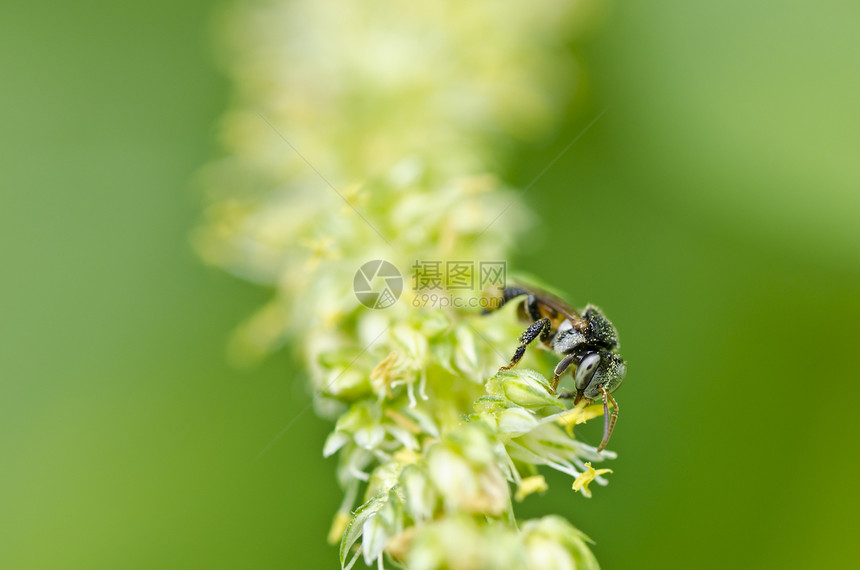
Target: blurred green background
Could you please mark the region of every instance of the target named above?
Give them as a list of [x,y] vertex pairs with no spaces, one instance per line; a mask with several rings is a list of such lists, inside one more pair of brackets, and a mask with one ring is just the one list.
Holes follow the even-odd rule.
[[[595,550],[604,568],[843,568],[857,565],[858,375],[855,370],[860,316],[860,53],[857,30],[860,4],[845,2],[661,2],[610,7],[594,32],[574,45],[587,74],[564,125],[545,142],[517,149],[515,166],[503,174],[512,185],[525,186],[604,108],[604,115],[525,196],[542,221],[511,263],[570,292],[572,303],[598,302],[619,328],[631,374],[617,395],[623,411],[611,445],[619,452],[609,488],[597,488],[591,501],[570,492],[566,478],[549,475],[551,491],[520,506],[525,517],[560,510],[596,541]],[[2,162],[0,341],[0,568],[335,568],[337,554],[324,540],[339,500],[333,464],[319,453],[329,426],[308,412],[259,460],[254,458],[310,400],[301,372],[284,351],[249,373],[229,367],[223,352],[230,331],[267,298],[267,292],[200,265],[187,243],[201,206],[189,183],[197,169],[216,155],[216,122],[229,103],[229,85],[213,63],[212,16],[218,3],[5,2],[0,19]]]

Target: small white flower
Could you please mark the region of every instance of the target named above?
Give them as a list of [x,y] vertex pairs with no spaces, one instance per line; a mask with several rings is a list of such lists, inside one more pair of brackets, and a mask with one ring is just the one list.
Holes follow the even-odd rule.
[[435,488],[431,484],[428,475],[423,469],[413,466],[408,466],[403,472],[401,480],[405,497],[405,509],[416,522],[432,519],[439,498]]
[[529,410],[522,408],[515,407],[502,410],[497,416],[498,422],[498,427],[500,434],[511,438],[521,436],[527,434],[540,425],[539,420]]
[[496,466],[492,464],[473,465],[449,448],[440,446],[431,450],[428,457],[428,467],[431,481],[442,499],[445,509],[450,513],[460,512],[477,513],[486,513],[492,516],[498,516],[506,510],[509,500],[509,489],[507,483]]
[[549,384],[544,377],[532,370],[518,370],[516,371],[501,371],[487,382],[487,390],[489,394],[503,396],[516,405],[531,408],[542,408],[548,406],[563,408],[564,404],[555,396],[551,392]]

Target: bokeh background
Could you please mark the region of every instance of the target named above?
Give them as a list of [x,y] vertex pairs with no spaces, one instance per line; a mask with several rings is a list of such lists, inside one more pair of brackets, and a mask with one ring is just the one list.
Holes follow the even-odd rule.
[[[597,488],[591,501],[568,491],[569,480],[547,473],[552,490],[521,505],[522,516],[561,511],[593,538],[603,568],[845,568],[857,565],[859,379],[856,371],[860,320],[860,88],[859,4],[846,2],[658,2],[604,7],[591,33],[570,46],[581,62],[581,84],[563,124],[546,140],[522,145],[502,175],[510,183],[524,188],[596,115],[606,112],[525,196],[541,221],[509,262],[569,292],[573,303],[598,302],[618,326],[631,374],[617,395],[623,410],[611,445],[619,452],[609,488]],[[130,3],[94,1],[43,4],[6,1],[0,21],[0,115],[2,127],[0,233],[0,568],[335,568],[338,558],[324,540],[339,498],[332,461],[319,452],[330,426],[308,411],[262,458],[254,458],[311,400],[288,348],[253,370],[237,370],[227,363],[224,344],[235,326],[268,298],[268,292],[202,266],[188,244],[202,204],[190,180],[217,153],[217,120],[229,103],[229,85],[215,64],[212,21],[224,4],[207,1]]]

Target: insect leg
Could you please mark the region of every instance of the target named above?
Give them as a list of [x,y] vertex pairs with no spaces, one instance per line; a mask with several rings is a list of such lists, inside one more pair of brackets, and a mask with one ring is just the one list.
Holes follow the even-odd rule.
[[[566,392],[556,395],[560,399],[574,399],[574,405],[578,405],[583,398],[584,393],[581,391],[574,391],[570,392]],[[592,401],[587,401],[588,404]]]
[[554,394],[558,386],[560,377],[567,369],[574,360],[576,355],[570,354],[562,359],[557,365],[555,369],[552,384],[552,388]]
[[[603,395],[604,415],[604,436],[600,444],[597,449],[598,452],[602,451],[608,443],[618,417],[618,404],[605,387],[601,386],[600,389]],[[608,407],[610,402],[613,408],[610,420],[610,417]]]
[[545,339],[551,328],[551,321],[547,318],[543,318],[532,324],[524,331],[519,340],[521,344],[517,348],[509,364],[500,368],[500,370],[508,370],[512,368],[518,363],[525,353],[527,346],[536,338],[541,337],[541,339]]

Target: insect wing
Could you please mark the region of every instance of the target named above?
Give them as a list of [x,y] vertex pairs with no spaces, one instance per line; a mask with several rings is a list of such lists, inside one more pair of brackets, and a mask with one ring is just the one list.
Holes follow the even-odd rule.
[[574,323],[584,323],[583,319],[579,312],[557,296],[544,290],[532,285],[523,283],[518,285],[521,288],[534,296],[539,303],[548,307],[557,313],[570,320]]

